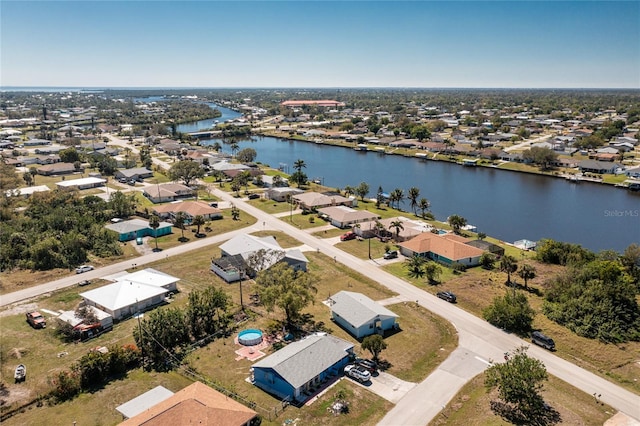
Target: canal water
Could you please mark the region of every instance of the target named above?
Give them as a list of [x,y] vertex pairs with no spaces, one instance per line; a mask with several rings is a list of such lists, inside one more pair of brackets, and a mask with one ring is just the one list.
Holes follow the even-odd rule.
[[[438,220],[445,221],[449,215],[457,214],[466,218],[469,224],[475,225],[479,231],[507,242],[513,242],[520,239],[538,240],[544,238],[576,243],[595,251],[611,249],[621,252],[632,243],[640,243],[640,193],[593,183],[570,183],[561,179],[480,167],[464,167],[448,163],[369,152],[359,152],[352,149],[305,142],[285,140],[271,137],[256,137],[239,142],[240,149],[251,147],[257,151],[257,161],[275,168],[281,168],[288,173],[293,173],[293,162],[303,159],[307,167],[303,170],[311,180],[320,179],[324,185],[333,188],[343,188],[348,185],[356,186],[361,182],[369,183],[370,198],[374,197],[379,186],[387,193],[399,187],[406,195],[410,186],[419,188],[421,197],[427,198],[431,204],[431,210]],[[186,132],[211,128],[215,121],[211,119],[177,126],[179,131]],[[215,120],[222,122],[239,117],[240,113],[210,103],[224,114]],[[410,210],[409,202],[405,201],[401,208]],[[230,153],[230,145],[223,145],[223,151]],[[202,140],[203,145],[217,140]]]
[[176,126],[176,131],[184,133],[194,132],[212,129],[215,124],[235,119],[241,116],[242,114],[234,110],[217,105],[213,103],[206,103],[212,108],[219,110],[222,115],[216,118],[197,121],[196,122],[186,123]]

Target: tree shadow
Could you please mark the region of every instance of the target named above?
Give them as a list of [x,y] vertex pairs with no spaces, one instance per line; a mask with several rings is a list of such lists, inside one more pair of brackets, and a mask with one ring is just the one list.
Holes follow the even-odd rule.
[[505,420],[515,425],[540,426],[550,426],[560,423],[562,419],[559,412],[547,404],[543,402],[538,409],[534,409],[531,413],[526,413],[517,407],[500,401],[491,401],[490,405],[493,412],[501,417]]

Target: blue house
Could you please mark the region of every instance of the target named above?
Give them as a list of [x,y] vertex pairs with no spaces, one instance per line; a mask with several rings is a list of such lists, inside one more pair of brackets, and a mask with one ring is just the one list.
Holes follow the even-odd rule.
[[329,302],[333,320],[358,339],[377,333],[383,333],[396,327],[396,319],[398,315],[363,294],[346,291],[341,291],[329,298]]
[[353,344],[334,336],[326,335],[312,335],[302,340],[291,343],[268,357],[254,364],[252,368],[252,383],[269,393],[288,401],[305,401],[314,388],[326,380],[340,375],[343,367],[354,357]]
[[119,241],[129,241],[141,237],[149,236],[156,237],[167,235],[172,233],[172,224],[168,222],[160,222],[159,227],[155,230],[149,226],[148,221],[136,219],[125,221],[121,221],[116,223],[112,223],[105,226],[106,228],[118,233]]

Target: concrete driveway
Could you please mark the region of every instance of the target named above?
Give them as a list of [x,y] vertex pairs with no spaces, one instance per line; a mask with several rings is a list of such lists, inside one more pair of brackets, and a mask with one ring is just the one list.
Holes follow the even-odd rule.
[[370,383],[363,384],[352,379],[352,381],[362,387],[391,402],[395,404],[407,394],[410,390],[416,386],[416,383],[404,381],[390,374],[383,372],[379,372],[377,376],[372,376]]

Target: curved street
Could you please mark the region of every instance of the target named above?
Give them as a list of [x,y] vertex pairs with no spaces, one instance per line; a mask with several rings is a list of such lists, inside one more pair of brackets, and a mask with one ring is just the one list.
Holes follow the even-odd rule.
[[[451,322],[458,330],[459,346],[440,366],[423,381],[411,389],[378,424],[383,425],[425,425],[439,414],[442,409],[455,395],[466,382],[484,370],[494,360],[501,360],[504,353],[530,343],[492,326],[482,319],[474,316],[451,304],[447,303],[401,279],[382,270],[372,263],[355,257],[333,246],[331,241],[319,239],[282,221],[271,215],[210,185],[211,193],[222,200],[230,202],[257,219],[256,224],[246,228],[192,242],[159,252],[138,257],[134,260],[136,267],[222,242],[238,234],[266,229],[284,232],[304,244],[369,277],[408,300],[414,300],[422,306]],[[537,346],[530,346],[529,355],[540,359],[550,373],[591,395],[596,393],[601,395],[600,400],[640,422],[640,396],[577,366]],[[122,271],[133,266],[131,260],[114,264],[79,275],[74,275],[34,287],[1,296],[0,306],[5,306],[63,288],[74,285],[82,279],[92,279]]]

